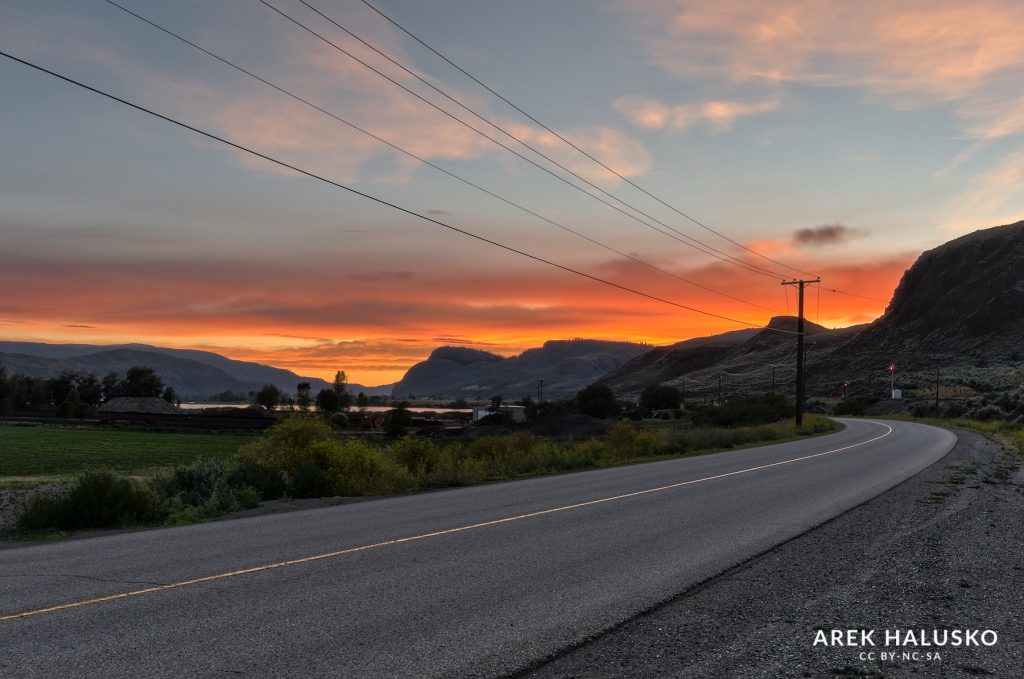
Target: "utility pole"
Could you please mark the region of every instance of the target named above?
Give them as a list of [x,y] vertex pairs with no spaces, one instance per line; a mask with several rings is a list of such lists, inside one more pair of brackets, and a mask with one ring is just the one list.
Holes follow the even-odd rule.
[[721,406],[723,402],[722,401],[722,382],[723,376],[721,372],[719,372],[718,377],[718,405]]
[[939,403],[939,369],[936,365],[935,374],[935,400],[936,416],[938,416]]
[[543,401],[543,385],[544,379],[540,379],[536,381],[537,391],[537,402],[539,406]]
[[844,381],[842,386],[843,388],[843,400],[846,401],[848,396],[848,391],[849,383],[848,381]]
[[895,399],[894,377],[895,365],[891,364],[887,367],[890,373],[891,383],[891,394],[890,398]]
[[804,290],[806,285],[820,282],[820,277],[813,280],[803,280],[783,281],[781,285],[792,285],[797,286],[798,294],[797,354],[797,360],[795,420],[797,427],[802,426],[805,396],[804,336],[805,332],[804,305]]
[[775,379],[775,373],[776,365],[771,363],[771,393],[774,394],[776,386]]

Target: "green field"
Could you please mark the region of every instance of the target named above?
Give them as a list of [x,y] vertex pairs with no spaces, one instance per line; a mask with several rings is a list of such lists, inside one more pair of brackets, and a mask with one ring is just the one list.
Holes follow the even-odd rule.
[[69,477],[86,470],[105,467],[127,475],[145,475],[162,466],[186,463],[200,457],[228,457],[236,453],[240,446],[257,437],[251,434],[217,433],[188,433],[134,430],[115,430],[80,427],[0,425],[0,483],[4,478]]

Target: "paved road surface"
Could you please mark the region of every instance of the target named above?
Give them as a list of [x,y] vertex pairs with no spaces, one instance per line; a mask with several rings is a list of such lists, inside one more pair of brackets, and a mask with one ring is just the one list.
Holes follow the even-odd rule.
[[499,676],[519,669],[625,619],[729,567],[874,496],[940,459],[956,441],[949,432],[919,424],[845,420],[846,430],[826,437],[721,454],[401,497],[285,514],[110,536],[0,551],[0,677],[446,677]]

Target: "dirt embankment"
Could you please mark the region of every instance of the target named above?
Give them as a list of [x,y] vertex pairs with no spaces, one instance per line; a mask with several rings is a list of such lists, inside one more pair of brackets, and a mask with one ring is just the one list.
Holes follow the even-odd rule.
[[[539,679],[704,677],[1019,677],[1024,667],[1024,470],[1017,455],[975,434],[958,431],[960,442],[945,459],[891,491],[687,593],[521,676]],[[885,630],[994,630],[999,636],[995,646],[949,647],[885,646]],[[840,647],[814,643],[818,630],[835,630],[874,630],[875,647]],[[896,652],[896,660],[880,660],[880,651]],[[903,658],[903,652],[918,652],[918,660]],[[860,654],[874,651],[875,659],[861,659]],[[925,659],[927,652],[938,653],[940,658]]]

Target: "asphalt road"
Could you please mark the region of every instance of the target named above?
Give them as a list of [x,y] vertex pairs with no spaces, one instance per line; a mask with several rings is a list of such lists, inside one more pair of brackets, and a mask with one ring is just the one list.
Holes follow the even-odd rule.
[[371,501],[314,510],[0,550],[0,677],[461,677],[506,675],[577,643],[882,492],[945,456],[956,440],[948,431],[911,423],[845,420],[846,430],[826,437],[714,455]]

